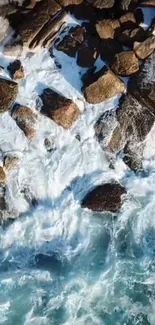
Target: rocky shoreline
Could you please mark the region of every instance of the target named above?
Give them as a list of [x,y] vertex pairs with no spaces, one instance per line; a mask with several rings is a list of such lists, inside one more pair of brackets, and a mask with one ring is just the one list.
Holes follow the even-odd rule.
[[[77,104],[71,99],[49,88],[45,88],[38,97],[42,104],[40,112],[29,107],[22,105],[16,101],[18,93],[18,81],[25,78],[24,68],[20,60],[20,56],[34,53],[42,48],[50,49],[54,48],[76,60],[77,65],[83,68],[82,85],[83,101],[94,105],[105,102],[115,96],[120,96],[118,108],[102,114],[94,126],[95,135],[103,150],[114,157],[120,155],[130,171],[141,172],[143,168],[143,147],[147,136],[154,125],[155,113],[155,82],[153,74],[155,70],[155,18],[148,28],[143,28],[144,20],[142,8],[150,7],[155,14],[155,1],[118,0],[38,0],[24,1],[22,5],[11,3],[0,7],[0,16],[6,23],[6,30],[0,33],[0,40],[3,55],[11,59],[7,69],[7,78],[0,77],[0,114],[9,113],[24,134],[28,141],[31,141],[36,134],[39,115],[42,114],[66,130],[70,129],[79,118],[81,113]],[[105,183],[94,189],[83,200],[80,206],[96,211],[103,211],[118,212],[123,202],[123,198],[126,194],[126,189],[120,184],[116,182]],[[0,206],[2,213],[8,209],[5,200],[5,195],[7,184],[7,174],[21,163],[19,157],[2,153],[2,164],[0,168]],[[74,16],[79,22],[79,26],[67,28],[65,20],[68,13]],[[97,72],[95,63],[99,57],[103,62],[103,67]],[[1,70],[5,69],[0,61]],[[125,83],[126,77],[130,79]],[[34,197],[31,204],[36,201]]]

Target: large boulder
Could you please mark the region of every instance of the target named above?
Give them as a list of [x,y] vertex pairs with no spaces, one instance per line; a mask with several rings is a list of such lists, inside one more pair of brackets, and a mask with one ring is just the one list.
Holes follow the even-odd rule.
[[112,71],[117,74],[123,76],[128,76],[132,75],[138,71],[139,69],[139,61],[136,56],[134,52],[132,51],[125,51],[116,55],[113,63],[111,66]]
[[83,91],[85,98],[88,103],[95,104],[103,102],[111,98],[112,97],[122,93],[125,92],[125,84],[110,70],[104,67],[98,72],[89,77],[84,80]]
[[36,132],[37,128],[37,115],[28,107],[17,105],[14,106],[11,116],[16,122],[19,127],[24,133],[25,135],[29,140],[33,138]]
[[47,88],[46,88],[41,96],[42,101],[43,105],[41,111],[42,113],[46,115],[50,118],[56,123],[66,129],[70,128],[72,125],[78,118],[80,116],[80,112],[77,106],[72,100],[60,95],[51,89]]
[[128,88],[131,93],[142,103],[151,110],[153,115],[155,114],[155,54],[153,54],[145,60],[141,66],[140,70],[136,76],[132,77],[128,84]]
[[4,79],[0,78],[0,113],[2,113],[8,111],[12,105],[16,98],[18,91],[18,87],[17,83]]
[[103,21],[99,21],[96,25],[96,30],[98,34],[101,39],[113,39],[115,34],[115,29],[114,29],[112,24],[112,20],[101,20]]
[[83,200],[81,204],[82,208],[87,208],[93,211],[100,212],[104,211],[117,212],[119,211],[122,205],[122,195],[127,193],[126,192],[125,188],[118,183],[107,183],[97,187],[86,195]]
[[[35,6],[26,16],[22,23],[18,26],[18,30],[22,40],[24,46],[27,47],[31,47],[31,42],[33,45],[33,43],[37,37],[37,36],[41,31],[43,27],[47,28],[46,32],[45,33],[47,37],[50,36],[51,30],[49,32],[49,26],[50,24],[45,24],[47,23],[57,14],[58,14],[61,9],[61,7],[58,3],[53,0],[45,0],[43,1],[39,1]],[[50,23],[52,24],[53,22]],[[44,37],[45,39],[45,34]]]

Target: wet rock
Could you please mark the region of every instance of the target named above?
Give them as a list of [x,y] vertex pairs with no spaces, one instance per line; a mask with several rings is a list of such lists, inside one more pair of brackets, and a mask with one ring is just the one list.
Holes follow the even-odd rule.
[[139,69],[139,61],[136,56],[134,52],[132,51],[125,51],[116,55],[113,63],[111,66],[112,71],[116,74],[123,76],[128,76],[132,75],[138,71]]
[[8,36],[11,31],[11,28],[10,28],[8,20],[3,18],[3,17],[0,16],[0,27],[1,25],[0,34],[0,44],[6,37],[7,36]]
[[20,60],[15,60],[15,61],[9,64],[8,68],[7,68],[10,74],[11,78],[15,80],[24,78],[24,69],[22,65]]
[[118,183],[109,183],[98,186],[93,190],[86,195],[81,204],[82,208],[87,208],[93,211],[100,212],[104,211],[117,212],[119,211],[122,205],[122,195],[127,193],[126,192],[125,188]]
[[152,112],[153,116],[155,112],[155,72],[154,74],[155,68],[155,54],[153,53],[152,55],[145,60],[141,66],[139,73],[134,77],[132,77],[128,84],[128,88],[131,93],[143,104]]
[[45,138],[44,143],[45,147],[47,151],[48,152],[52,152],[54,147],[54,145],[52,141],[49,140],[51,139]]
[[46,26],[46,22],[47,24],[51,19],[53,17],[57,14],[58,14],[61,9],[60,5],[53,0],[45,0],[37,3],[35,7],[27,14],[23,22],[18,26],[18,30],[22,40],[24,46],[27,47],[31,47],[31,43],[35,38],[42,28]]
[[134,45],[134,48],[133,48],[136,54],[139,59],[144,59],[148,57],[148,56],[154,52],[155,48],[155,36],[153,35],[152,35],[143,42],[139,43],[137,41]]
[[8,111],[12,105],[16,98],[18,91],[18,85],[14,82],[0,78],[0,113],[2,113]]
[[105,20],[98,22],[96,25],[96,30],[98,34],[101,39],[113,39],[115,34],[115,30],[113,28],[112,24],[110,20]]
[[101,40],[100,45],[100,51],[101,59],[104,61],[108,61],[106,62],[111,63],[113,60],[116,54],[117,54],[123,51],[123,49],[122,45],[118,43],[115,39],[108,39],[106,40]]
[[134,152],[127,144],[124,149],[124,155],[123,160],[126,165],[132,170],[136,172],[139,171],[141,171],[143,169],[142,162],[142,157],[143,156],[139,155],[139,152]]
[[4,160],[3,165],[5,171],[8,172],[14,169],[15,168],[16,168],[20,161],[19,157],[11,155],[7,154],[9,155],[4,156]]
[[6,193],[6,187],[2,184],[4,183],[0,184],[0,222],[2,221],[3,217],[3,213],[6,211],[7,207],[5,195]]
[[90,78],[89,77],[85,79],[85,84],[84,82],[83,90],[82,88],[86,100],[90,103],[95,104],[103,102],[111,98],[112,97],[122,93],[125,91],[125,86],[123,82],[110,70],[104,67],[100,71],[96,73]]
[[63,40],[57,45],[57,50],[61,51],[68,55],[72,57],[75,57],[77,51],[80,45],[84,42],[85,36],[85,29],[81,27],[77,26],[78,27],[72,28],[70,29],[69,34],[65,36]]
[[125,133],[124,135],[123,131],[119,125],[114,129],[114,131],[113,132],[110,140],[107,147],[110,152],[117,153],[122,150],[124,146],[126,141],[125,137]]
[[115,2],[115,0],[87,0],[87,2],[88,2],[94,7],[100,9],[108,9],[113,7]]
[[16,122],[19,127],[24,133],[25,135],[29,140],[33,138],[36,133],[37,127],[37,115],[28,107],[17,105],[14,106],[11,116]]
[[124,135],[124,139],[128,140],[133,143],[136,142],[142,142],[150,131],[154,123],[155,118],[152,114],[152,111],[148,109],[145,105],[141,104],[137,99],[130,94],[128,93],[127,95],[121,98],[119,107],[117,110],[117,117],[119,124],[120,127]]
[[12,45],[8,44],[9,45],[5,45],[3,49],[3,53],[5,56],[16,57],[22,55],[23,49],[23,48],[20,44],[16,44]]
[[62,6],[66,7],[70,5],[77,5],[83,2],[83,0],[57,0],[58,3]]
[[75,121],[77,120],[80,115],[80,112],[76,104],[70,99],[64,97],[52,90],[48,88],[47,89],[46,88],[41,96],[42,102],[43,104],[41,112],[46,115],[59,125],[60,125],[66,129],[70,128]]
[[82,67],[88,67],[88,68],[94,65],[95,62],[98,56],[98,52],[96,48],[89,48],[86,44],[82,44],[79,48],[77,54],[77,64]]
[[134,43],[137,42],[143,42],[147,37],[148,36],[147,31],[146,31],[141,27],[137,27],[135,28],[131,28],[123,30],[118,37],[118,39],[119,43],[125,46],[130,47],[132,48]]

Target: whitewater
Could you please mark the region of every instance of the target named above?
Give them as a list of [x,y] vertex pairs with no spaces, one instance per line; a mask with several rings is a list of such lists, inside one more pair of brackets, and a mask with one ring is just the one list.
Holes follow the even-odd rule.
[[[0,227],[0,325],[140,325],[155,325],[155,126],[147,137],[145,143],[143,164],[145,170],[136,174],[128,169],[120,157],[110,157],[108,153],[102,149],[94,134],[94,124],[103,112],[117,108],[119,98],[113,98],[104,104],[92,105],[86,103],[81,92],[81,77],[85,70],[76,65],[76,60],[55,49],[49,51],[45,49],[32,53],[28,53],[20,57],[25,73],[25,78],[19,81],[19,91],[17,101],[39,112],[41,107],[39,96],[45,87],[50,87],[77,103],[82,115],[70,130],[65,130],[43,115],[38,114],[38,128],[34,139],[29,142],[8,113],[4,113],[0,120],[0,149],[6,153],[14,153],[20,157],[20,163],[18,167],[10,172],[7,184],[7,201],[11,214],[17,219],[4,227]],[[80,203],[84,196],[96,185],[115,180],[120,182],[127,190],[127,197],[119,214],[103,213],[97,213],[81,208]],[[0,57],[0,65],[7,66],[14,58],[5,57],[1,52]],[[148,27],[152,18],[150,9],[144,11],[145,17],[145,26]],[[69,15],[66,24],[71,27],[79,23]],[[47,151],[44,143],[47,138],[52,145],[52,152]],[[103,66],[105,62],[97,59],[97,70]],[[30,205],[34,197],[38,205]],[[5,70],[1,75],[8,78]],[[114,163],[111,169],[111,158]]]

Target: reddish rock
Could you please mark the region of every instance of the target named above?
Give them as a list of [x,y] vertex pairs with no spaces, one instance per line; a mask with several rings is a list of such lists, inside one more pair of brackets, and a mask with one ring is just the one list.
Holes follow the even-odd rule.
[[43,104],[41,112],[46,115],[59,125],[60,125],[66,129],[69,129],[73,124],[79,117],[80,116],[80,112],[76,104],[70,99],[64,97],[52,90],[48,88],[47,89],[46,88],[41,96],[41,97]]
[[104,67],[103,69],[93,75],[91,78],[85,79],[85,84],[84,82],[83,90],[85,98],[88,103],[95,104],[103,102],[115,96],[124,92],[126,88],[124,83],[110,70]]
[[14,105],[16,106],[14,107],[11,115],[12,117],[16,122],[19,127],[24,133],[25,135],[29,140],[33,138],[36,133],[37,125],[37,116],[30,108],[18,105]]
[[10,74],[11,78],[15,80],[24,78],[24,69],[20,61],[21,60],[15,60],[14,62],[10,63],[10,64],[7,69],[8,69],[8,70]]
[[144,59],[148,57],[148,56],[154,52],[155,48],[155,36],[153,35],[152,35],[143,42],[140,43],[136,42],[134,44],[134,48],[133,48],[138,58],[143,60]]
[[119,212],[120,209],[122,205],[122,195],[126,195],[126,189],[118,183],[107,183],[97,187],[86,195],[83,200],[81,204],[82,208],[87,208],[93,211],[100,212],[104,211],[115,212]]
[[139,69],[139,61],[136,56],[134,52],[132,51],[125,51],[116,55],[113,63],[111,66],[112,71],[116,74],[123,76],[128,76],[132,75],[138,71]]

